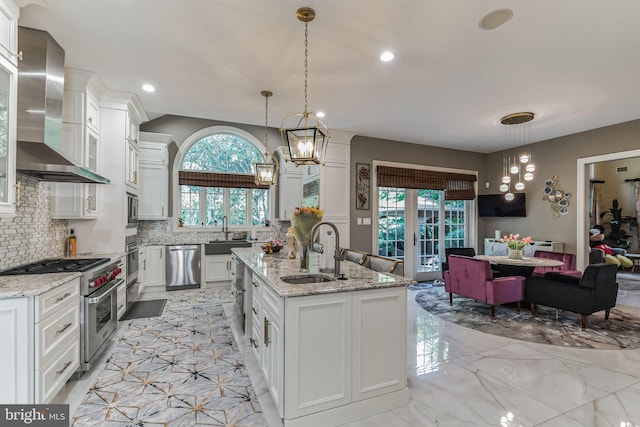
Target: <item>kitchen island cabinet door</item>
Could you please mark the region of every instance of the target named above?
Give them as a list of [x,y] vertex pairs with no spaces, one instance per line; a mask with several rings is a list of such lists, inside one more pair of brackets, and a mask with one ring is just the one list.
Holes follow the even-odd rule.
[[30,346],[33,349],[33,324],[29,320],[33,315],[28,298],[13,298],[9,299],[0,299],[0,340],[4,348],[0,352],[0,378],[2,378],[2,387],[0,387],[0,402],[7,404],[29,403],[33,401],[33,389],[34,367],[32,361]]
[[401,390],[407,386],[406,362],[406,288],[393,288],[386,290],[378,290],[371,292],[353,292],[353,338],[352,342],[353,358],[352,372],[353,378],[353,402]]
[[351,343],[352,339],[351,324],[352,312],[351,293],[335,293],[291,298],[286,299],[285,320],[285,353],[287,357],[285,379],[285,419],[291,419],[345,405],[351,402]]

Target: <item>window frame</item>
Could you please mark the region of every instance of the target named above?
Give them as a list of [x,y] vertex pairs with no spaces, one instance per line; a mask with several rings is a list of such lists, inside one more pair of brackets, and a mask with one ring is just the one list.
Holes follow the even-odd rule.
[[[172,228],[174,232],[213,231],[219,231],[223,224],[213,225],[192,225],[183,227],[179,227],[179,220],[181,209],[181,195],[179,182],[179,172],[185,156],[188,151],[194,144],[202,139],[213,135],[222,133],[231,134],[245,139],[254,145],[258,152],[262,153],[266,152],[266,148],[264,144],[252,134],[236,127],[226,126],[212,126],[198,130],[187,137],[179,147],[173,162],[172,177],[172,203],[173,207]],[[268,191],[269,196],[268,219],[273,216],[274,208],[273,186],[271,186]],[[246,230],[252,224],[240,225],[233,225],[229,224],[229,230]],[[229,216],[231,206],[225,204],[224,209],[225,215]],[[247,197],[248,206],[247,209],[250,209],[253,197]],[[201,187],[200,194],[206,193],[206,187]],[[230,192],[230,188],[223,188],[225,195]],[[200,209],[201,213],[206,207],[201,205]]]

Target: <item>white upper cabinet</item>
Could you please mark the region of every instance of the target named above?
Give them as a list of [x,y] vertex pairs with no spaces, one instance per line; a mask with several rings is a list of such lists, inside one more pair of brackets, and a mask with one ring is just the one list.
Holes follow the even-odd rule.
[[19,13],[19,7],[15,1],[11,0],[0,0],[0,55],[8,60],[11,64],[16,65],[18,60],[17,43],[17,32]]
[[0,112],[0,215],[15,215],[15,195],[16,173],[15,169],[16,137],[17,124],[16,120],[17,104],[17,31],[19,12],[19,6],[12,0],[0,0],[0,105],[6,106]]
[[[85,71],[65,68],[65,85],[62,116],[62,132],[63,136],[60,148],[64,155],[76,164],[98,173],[100,172],[99,150],[100,138],[100,113],[99,100],[106,89],[97,74]],[[51,183],[51,201],[50,206],[52,218],[65,219],[92,219],[98,216],[98,202],[100,187],[96,184],[66,183]]]
[[278,156],[279,168],[279,173],[277,189],[278,189],[278,217],[282,220],[289,220],[294,209],[302,205],[303,195],[303,167],[298,167],[292,162],[286,162],[285,157],[286,147],[279,146],[276,150],[276,155]]
[[168,218],[168,146],[173,140],[173,135],[155,133],[139,132],[140,141],[138,145],[139,151],[139,205],[138,218],[141,220],[160,220]]

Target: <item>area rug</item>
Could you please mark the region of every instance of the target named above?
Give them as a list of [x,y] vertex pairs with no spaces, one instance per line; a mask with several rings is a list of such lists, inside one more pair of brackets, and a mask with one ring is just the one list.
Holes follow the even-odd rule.
[[167,299],[158,299],[154,300],[136,301],[129,307],[120,319],[122,321],[143,318],[156,317],[162,315]]
[[542,306],[538,306],[535,318],[530,317],[529,307],[523,307],[519,314],[514,306],[496,306],[496,320],[492,321],[490,315],[490,305],[453,294],[453,306],[450,306],[448,294],[443,287],[434,286],[418,293],[415,298],[418,304],[425,310],[441,319],[466,327],[483,332],[515,339],[539,343],[574,347],[608,349],[629,349],[640,348],[640,318],[636,315],[626,312],[623,307],[616,307],[611,310],[609,325],[604,320],[604,311],[588,316],[586,331],[582,331],[580,325],[580,315],[573,313]]
[[166,307],[163,316],[129,321],[124,334],[119,338],[73,419],[73,426],[221,426],[230,427],[267,426],[266,421],[262,413],[244,363],[221,304],[177,308]]
[[616,280],[619,286],[619,290],[640,290],[640,274],[636,273],[622,272],[618,272],[616,276]]

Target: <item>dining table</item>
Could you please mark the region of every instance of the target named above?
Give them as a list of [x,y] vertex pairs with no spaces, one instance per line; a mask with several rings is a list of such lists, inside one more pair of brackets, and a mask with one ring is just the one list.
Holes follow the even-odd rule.
[[503,255],[477,255],[473,258],[488,261],[496,266],[495,268],[501,275],[506,276],[518,275],[528,277],[530,277],[536,267],[558,267],[563,265],[562,261],[547,258],[529,257],[524,257],[520,259],[516,259]]

